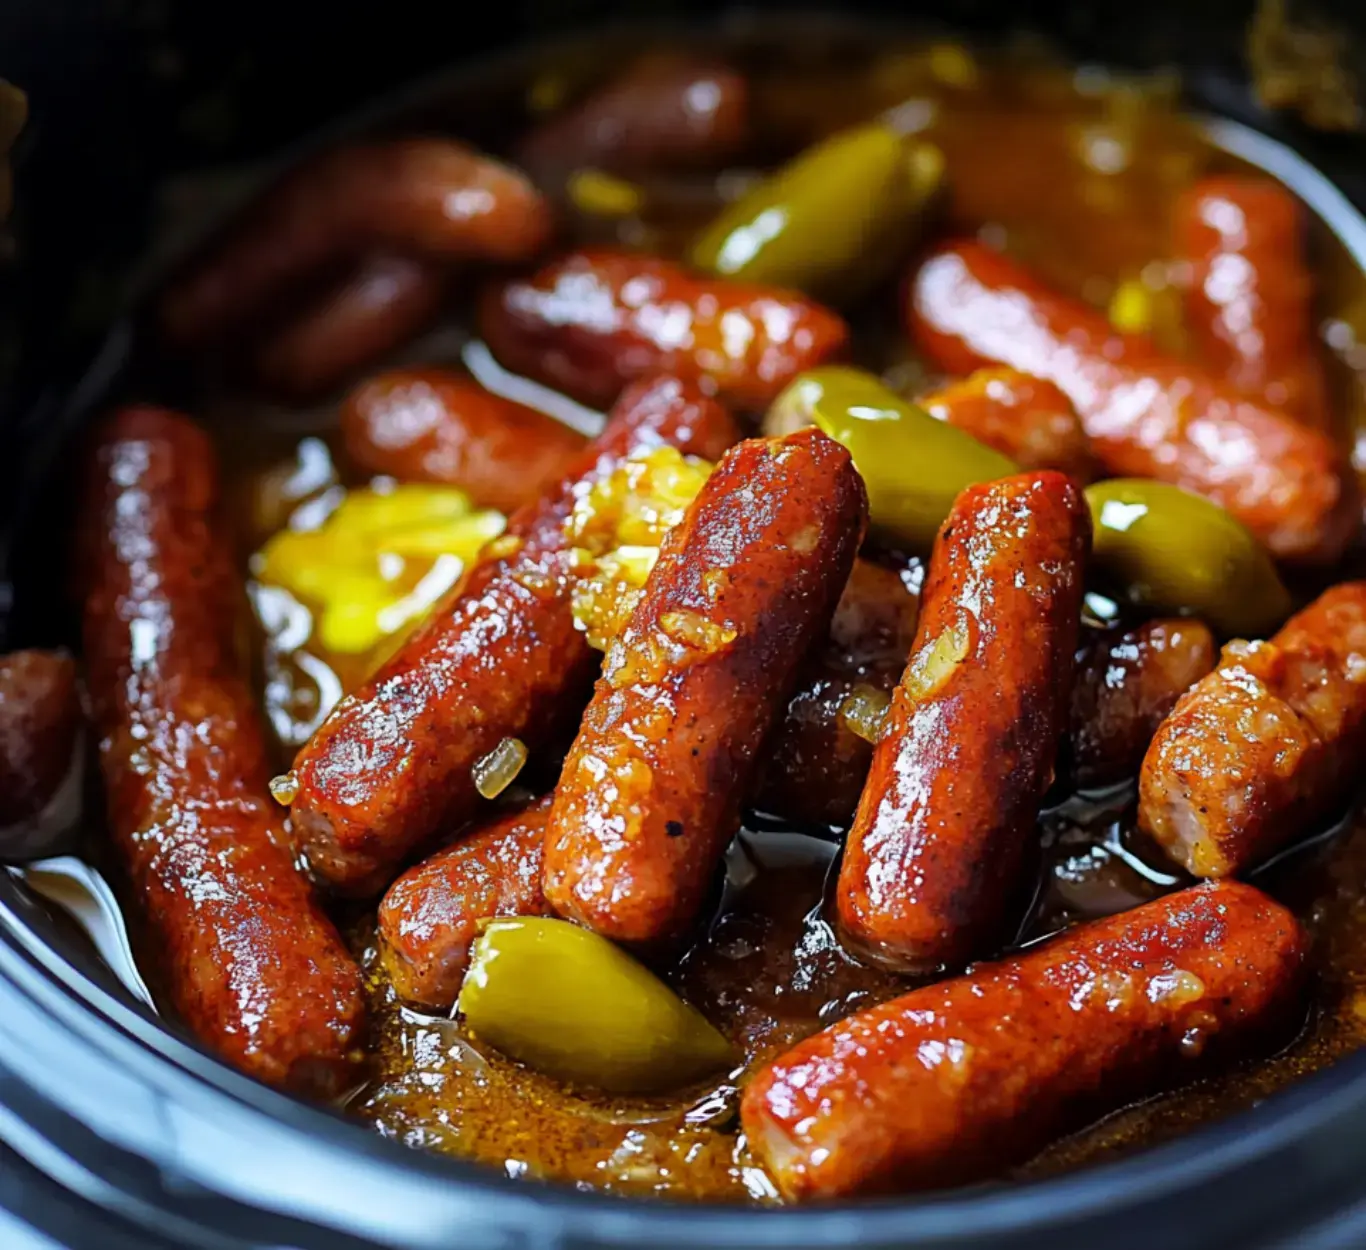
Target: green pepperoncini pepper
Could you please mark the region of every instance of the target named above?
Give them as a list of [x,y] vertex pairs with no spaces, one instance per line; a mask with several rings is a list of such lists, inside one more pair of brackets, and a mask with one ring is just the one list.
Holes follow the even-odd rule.
[[678,1087],[739,1062],[733,1046],[698,1012],[627,953],[602,936],[562,920],[547,918],[516,918],[490,922],[476,942],[458,1006],[473,1034],[529,1067],[568,1082],[620,1093],[644,1094]]
[[968,486],[1014,474],[1020,469],[1009,459],[898,396],[873,375],[846,366],[827,366],[799,375],[776,400],[771,419],[785,429],[811,422],[848,449],[868,491],[871,528],[886,540],[913,552],[928,552],[957,495]]
[[1267,552],[1246,528],[1219,505],[1169,484],[1142,479],[1113,479],[1092,484],[1085,492],[1093,520],[1093,563],[1103,582],[1127,602],[1140,606],[1191,612],[1226,636],[1266,637],[1289,613],[1292,602]]

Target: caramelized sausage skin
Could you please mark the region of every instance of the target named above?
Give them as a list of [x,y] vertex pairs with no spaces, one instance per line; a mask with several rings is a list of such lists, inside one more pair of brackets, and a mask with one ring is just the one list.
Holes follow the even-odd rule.
[[726,455],[678,524],[666,535],[639,604],[606,655],[603,671],[557,785],[547,832],[544,892],[557,912],[618,941],[647,945],[681,937],[695,919],[727,844],[736,831],[762,746],[810,650],[829,624],[864,532],[868,501],[846,449],[813,428],[778,440],[750,439]]
[[1016,462],[1023,469],[1057,469],[1085,483],[1094,475],[1094,465],[1087,435],[1069,399],[1056,385],[1013,369],[982,369],[921,399],[920,404],[935,417],[961,429]]
[[1162,356],[1146,338],[1116,333],[1101,312],[1049,290],[1022,266],[978,242],[960,242],[940,248],[914,275],[908,301],[908,317],[914,342],[943,370],[965,374],[985,364],[1007,365],[1056,384],[1075,405],[1100,464],[1108,475],[1149,477],[1181,486],[1224,506],[1280,558],[1308,564],[1331,564],[1342,552],[1359,518],[1356,489],[1333,440],[1194,367]]
[[1225,882],[1200,885],[1105,919],[1092,921],[1007,959],[855,1014],[794,1047],[751,1080],[742,1099],[742,1121],[750,1146],[787,1199],[809,1199],[926,1189],[978,1180],[1026,1159],[1053,1138],[1126,1103],[1162,1091],[1215,1060],[1228,1058],[1294,1023],[1308,940],[1291,913],[1249,885]]
[[605,476],[634,451],[665,443],[712,460],[736,439],[734,423],[724,408],[689,384],[667,377],[643,381],[623,395],[608,425],[556,488],[512,517],[505,538],[496,542],[449,597],[368,683],[341,701],[296,759],[292,825],[315,875],[335,892],[372,896],[387,885],[404,856],[438,831],[470,820],[480,804],[472,773],[474,765],[507,737],[521,738],[532,750],[555,729],[558,716],[591,679],[597,658],[572,620],[572,580],[564,528],[579,489]]
[[843,714],[851,699],[891,698],[913,641],[919,596],[898,570],[859,559],[837,606],[828,636],[808,662],[764,753],[767,757],[750,802],[761,810],[803,823],[848,824],[858,803],[873,755],[873,744],[847,727]]
[[1238,874],[1333,814],[1357,783],[1366,742],[1366,581],[1334,586],[1289,621],[1269,642],[1234,641],[1224,648],[1218,667],[1187,692],[1160,728],[1142,763],[1138,820],[1171,857],[1195,876],[1220,877]]
[[1093,639],[1079,660],[1071,699],[1072,776],[1081,788],[1104,787],[1135,775],[1151,740],[1182,694],[1213,669],[1218,651],[1211,630],[1200,621],[1186,618],[1155,619],[1128,630],[1106,632]]
[[1331,428],[1324,373],[1314,334],[1312,281],[1304,246],[1304,223],[1298,201],[1286,187],[1270,178],[1216,174],[1199,180],[1178,199],[1174,214],[1175,254],[1191,267],[1184,308],[1205,362],[1231,385],[1318,428]]
[[430,324],[441,308],[446,288],[446,277],[440,269],[402,255],[384,252],[364,259],[345,279],[325,292],[282,327],[270,332],[255,353],[253,369],[256,379],[268,391],[302,403],[321,396],[407,342]]
[[39,650],[22,650],[0,657],[0,829],[37,817],[55,794],[71,768],[81,721],[81,712],[75,665],[69,654]]
[[749,93],[746,78],[733,70],[687,57],[644,57],[624,73],[533,129],[517,149],[518,163],[546,178],[580,168],[595,168],[620,173],[652,172],[723,165],[749,137]]
[[849,329],[837,314],[796,292],[697,276],[670,262],[627,252],[596,249],[572,252],[525,279],[516,279],[488,288],[479,305],[479,330],[494,355],[509,369],[545,383],[587,404],[601,406],[612,402],[626,383],[644,374],[666,372],[703,386],[736,408],[761,413],[795,375],[844,352]]
[[161,321],[170,340],[181,345],[199,345],[240,328],[309,281],[368,252],[392,248],[431,261],[481,260],[511,264],[530,260],[545,244],[553,228],[550,206],[521,173],[459,143],[437,137],[362,142],[329,150],[291,171],[244,212],[236,226],[191,261],[161,302]]
[[350,392],[343,403],[340,419],[344,448],[351,462],[366,473],[390,475],[404,482],[437,482],[457,486],[467,491],[478,505],[509,513],[534,501],[562,480],[586,445],[583,436],[550,417],[488,391],[472,379],[438,367],[395,368],[372,377]]
[[497,819],[405,872],[389,887],[378,909],[381,958],[396,993],[405,1001],[444,1011],[456,1001],[469,963],[470,952],[483,920],[494,917],[547,915],[550,911],[542,891],[545,827],[550,805],[549,796],[526,809]]
[[835,912],[845,944],[871,959],[903,970],[923,972],[966,961],[998,932],[1065,730],[1090,534],[1089,513],[1079,488],[1063,474],[1044,470],[971,487],[960,494],[935,541],[912,655],[897,690],[846,845],[837,887]]
[[219,489],[213,452],[206,435],[185,418],[156,409],[130,407],[103,425],[92,461],[82,528],[85,659],[111,832],[163,959],[167,985],[178,1013],[197,1036],[229,1063],[268,1083],[321,1097],[335,1097],[355,1083],[365,1024],[360,972],[293,862],[275,805],[267,792],[268,767],[263,735],[249,690],[238,674],[235,629],[241,592],[214,514]]

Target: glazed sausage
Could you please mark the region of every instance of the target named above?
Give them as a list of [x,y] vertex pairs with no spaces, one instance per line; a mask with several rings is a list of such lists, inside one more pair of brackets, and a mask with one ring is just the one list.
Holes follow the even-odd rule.
[[448,1009],[458,996],[481,921],[494,917],[547,915],[550,910],[542,892],[545,826],[550,804],[549,796],[528,808],[495,821],[405,872],[390,886],[377,912],[381,957],[395,991],[405,1001],[440,1010]]
[[606,655],[603,671],[557,786],[546,835],[545,893],[557,912],[618,941],[647,944],[677,939],[695,919],[727,844],[735,832],[762,746],[810,650],[829,624],[866,526],[866,494],[846,450],[817,430],[806,430],[779,440],[751,439],[728,453],[663,543],[639,604]]
[[654,172],[722,165],[738,151],[748,136],[749,108],[747,79],[731,69],[685,57],[659,56],[642,59],[622,75],[536,127],[517,149],[518,163],[545,179],[579,168],[596,168],[619,173]]
[[1218,667],[1184,695],[1158,731],[1144,759],[1140,776],[1139,823],[1177,863],[1199,878],[1236,875],[1281,846],[1311,831],[1315,823],[1331,816],[1358,782],[1361,756],[1366,747],[1366,581],[1334,586],[1293,618],[1268,642],[1233,641],[1224,648]]
[[628,381],[647,373],[667,372],[704,386],[734,407],[761,413],[795,375],[844,352],[849,329],[838,315],[796,292],[695,276],[672,262],[609,249],[572,252],[527,279],[517,279],[490,287],[481,300],[478,320],[480,333],[501,364],[595,407],[610,403]]
[[1055,385],[1012,369],[984,369],[921,399],[920,403],[933,416],[959,428],[1013,460],[1023,469],[1057,469],[1085,483],[1095,474],[1088,438],[1070,401]]
[[554,419],[485,390],[473,380],[439,367],[391,369],[364,382],[346,397],[340,419],[344,448],[352,464],[366,473],[390,475],[403,482],[439,482],[457,486],[467,491],[478,505],[509,513],[535,500],[561,480],[585,447],[584,437]]
[[855,1014],[794,1047],[751,1080],[742,1100],[742,1123],[750,1146],[787,1199],[833,1198],[945,1186],[981,1179],[1036,1152],[1054,1137],[1271,1038],[1294,1022],[1308,941],[1292,914],[1250,886],[1228,882],[1201,885],[1084,925],[1018,955]]
[[173,1005],[190,1029],[222,1058],[261,1080],[302,1093],[334,1098],[354,1084],[365,1036],[361,973],[292,860],[275,806],[267,791],[267,751],[250,692],[238,674],[235,630],[241,593],[215,513],[219,490],[213,451],[205,434],[183,417],[147,407],[120,411],[102,429],[93,460],[83,522],[84,640],[88,683],[111,830],[159,951]]
[[532,749],[555,730],[557,715],[591,679],[597,659],[573,621],[571,579],[564,528],[579,489],[606,476],[635,450],[669,442],[686,452],[715,460],[736,437],[733,421],[717,403],[674,377],[642,382],[624,394],[609,424],[558,487],[511,518],[506,533],[469,572],[460,585],[371,681],[341,701],[296,759],[291,823],[316,876],[337,892],[370,895],[385,887],[405,855],[442,828],[454,828],[474,815],[480,802],[473,775],[474,765],[507,738],[520,738]]
[[0,830],[36,818],[51,801],[71,769],[82,717],[74,661],[65,653],[25,649],[0,657]]
[[409,341],[434,320],[442,305],[446,287],[445,275],[439,268],[396,254],[377,254],[360,263],[348,277],[279,329],[269,335],[255,353],[253,369],[257,381],[268,391],[299,402],[317,398]]
[[1202,178],[1177,200],[1174,217],[1176,254],[1191,269],[1184,310],[1205,362],[1233,386],[1316,427],[1331,428],[1325,377],[1314,336],[1311,277],[1304,246],[1304,224],[1299,203],[1288,189],[1269,178],[1223,175]]
[[1340,555],[1358,519],[1355,487],[1332,440],[1187,364],[1165,358],[1145,338],[1117,335],[1101,312],[1048,290],[1024,268],[982,244],[964,241],[939,250],[916,272],[907,304],[913,339],[939,368],[962,374],[985,364],[1004,364],[1056,383],[1074,404],[1102,466],[1108,475],[1151,477],[1184,487],[1225,507],[1279,557],[1307,563],[1330,563]]
[[376,250],[392,249],[431,261],[484,260],[500,263],[519,263],[533,258],[550,236],[552,221],[549,205],[522,174],[453,140],[426,138],[360,143],[327,151],[292,171],[242,216],[238,226],[196,258],[167,292],[160,311],[167,336],[182,346],[199,344],[239,328],[271,307],[273,302],[335,266]]
[[921,973],[967,960],[999,929],[1044,794],[1052,779],[1056,752],[1066,721],[1090,533],[1089,512],[1079,489],[1063,474],[1043,470],[972,487],[961,493],[935,541],[912,655],[897,690],[848,839],[838,880],[836,908],[842,939],[874,962]]
[[760,810],[801,822],[847,825],[856,808],[872,759],[873,743],[850,729],[844,716],[853,699],[874,704],[891,698],[914,638],[918,597],[898,571],[860,558],[838,603],[828,638],[808,664],[766,749],[762,772],[751,800]]
[[1126,631],[1107,631],[1092,641],[1079,660],[1072,692],[1071,719],[1072,778],[1080,788],[1098,788],[1134,776],[1155,733],[1182,694],[1213,669],[1217,652],[1212,632],[1199,620],[1174,618],[1153,620]]

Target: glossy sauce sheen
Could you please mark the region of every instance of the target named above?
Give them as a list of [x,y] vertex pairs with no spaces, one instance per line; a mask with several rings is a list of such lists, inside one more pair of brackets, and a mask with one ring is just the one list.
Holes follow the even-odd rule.
[[1055,754],[1067,724],[1067,705],[1090,537],[1090,518],[1078,487],[1062,474],[1041,471],[970,488],[960,495],[937,538],[910,660],[896,693],[845,848],[835,899],[842,935],[873,959],[914,973],[959,964],[999,939],[1004,907],[1025,858],[1042,799],[1052,780]]
[[943,247],[916,272],[907,306],[913,339],[938,367],[963,374],[986,364],[1008,365],[1051,380],[1071,398],[1108,476],[1150,476],[1205,495],[1228,509],[1280,557],[1319,565],[1341,556],[1357,516],[1356,492],[1343,458],[1330,439],[1183,362],[1163,356],[1145,338],[1119,335],[1101,312],[1055,292],[1014,261],[979,242],[963,242]]
[[153,935],[176,1010],[195,1035],[235,1065],[266,1082],[315,1096],[337,1097],[355,1083],[360,1070],[364,1017],[361,975],[291,858],[278,811],[267,793],[267,751],[251,692],[238,674],[234,622],[241,618],[240,588],[214,515],[218,499],[215,458],[206,435],[187,419],[151,408],[124,409],[102,427],[90,472],[79,559],[85,591],[84,634],[86,669],[112,832]]
[[1308,943],[1291,913],[1247,885],[1226,883],[1195,888],[1072,931],[1005,964],[989,965],[850,1017],[785,1054],[747,1085],[741,1117],[753,1147],[786,1197],[827,1198],[948,1185],[978,1178],[1027,1157],[1060,1133],[1085,1121],[1091,1107],[1159,1087],[1184,1063],[1239,1049],[1249,1038],[1281,1024],[1300,987]]
[[582,251],[547,266],[530,279],[515,280],[490,289],[481,301],[478,329],[502,364],[586,403],[604,405],[613,401],[626,383],[643,374],[667,372],[701,384],[738,408],[758,413],[800,372],[844,353],[849,328],[837,315],[799,293],[698,277],[670,262],[610,251]]
[[605,657],[603,673],[561,774],[547,831],[545,893],[556,911],[622,943],[655,944],[682,938],[696,917],[727,843],[735,834],[764,740],[785,703],[802,664],[828,625],[866,527],[867,495],[846,449],[812,428],[780,439],[747,440],[728,453],[663,545],[639,606]]
[[[1000,64],[967,51],[850,28],[813,35],[797,25],[769,24],[721,50],[709,41],[692,63],[739,65],[748,81],[746,123],[763,147],[740,149],[736,162],[771,166],[831,132],[908,101],[931,105],[923,135],[944,150],[951,175],[940,209],[947,232],[986,237],[1059,291],[1093,309],[1171,248],[1171,207],[1205,168],[1246,173],[1179,118],[1162,83],[1075,82],[1070,70],[1008,58]],[[737,1089],[730,1078],[654,1100],[623,1099],[564,1089],[466,1037],[458,1022],[401,1007],[378,963],[370,922],[363,919],[351,934],[365,961],[372,1019],[372,1079],[350,1109],[388,1138],[480,1161],[510,1176],[555,1179],[607,1192],[695,1199],[770,1201],[776,1196],[737,1128]],[[908,989],[907,981],[853,963],[835,940],[823,911],[834,845],[818,823],[819,838],[774,831],[774,822],[751,815],[750,828],[728,851],[726,892],[682,960],[661,965],[663,974],[744,1050],[749,1072],[827,1024]],[[1333,839],[1312,841],[1255,878],[1294,908],[1315,935],[1315,1012],[1307,1033],[1279,1057],[1210,1070],[1201,1083],[1129,1110],[1047,1149],[1025,1169],[1034,1176],[1111,1157],[1245,1106],[1366,1042],[1366,910],[1359,906],[1366,874],[1366,824],[1357,821]],[[1050,797],[1039,821],[1042,851],[1036,900],[1022,897],[1002,943],[1035,939],[1081,919],[1135,906],[1185,881],[1135,828],[1131,785],[1098,796]],[[556,50],[492,89],[486,80],[438,102],[441,117],[500,128],[489,150],[514,153],[516,139],[611,91],[625,60],[596,47]],[[697,180],[640,178],[644,209],[623,218],[574,214],[568,223],[571,245],[638,248],[678,257],[727,201],[706,170]],[[1337,334],[1328,366],[1353,424],[1364,418],[1350,331],[1364,342],[1360,271],[1322,222],[1310,216],[1317,316]],[[226,416],[223,451],[251,481],[294,445],[303,413],[265,413],[259,440],[239,439],[242,404],[213,394],[204,409]],[[869,316],[850,308],[860,362],[894,371],[907,395],[923,394],[938,380],[904,357],[904,338],[880,305]],[[1150,332],[1164,352],[1189,353],[1182,326],[1168,314],[1181,297],[1158,276]],[[572,102],[547,123],[521,103],[543,79],[569,84]],[[324,656],[350,688],[360,679],[341,657]],[[708,161],[703,141],[677,163]],[[613,169],[611,152],[598,147],[591,163]],[[721,149],[743,137],[717,126]],[[812,803],[797,803],[810,821],[826,819]],[[630,121],[649,114],[637,96]],[[650,143],[644,124],[631,142]],[[1117,151],[1121,164],[1094,159]]]
[[607,428],[557,489],[511,518],[503,548],[493,547],[429,621],[372,680],[342,701],[295,761],[296,793],[290,820],[314,872],[336,891],[373,895],[387,883],[393,868],[421,842],[472,817],[480,805],[472,769],[506,737],[538,744],[550,735],[591,679],[598,659],[574,624],[564,525],[580,485],[604,477],[634,450],[669,443],[690,454],[717,457],[734,438],[733,422],[715,402],[674,378],[646,383],[626,395]]

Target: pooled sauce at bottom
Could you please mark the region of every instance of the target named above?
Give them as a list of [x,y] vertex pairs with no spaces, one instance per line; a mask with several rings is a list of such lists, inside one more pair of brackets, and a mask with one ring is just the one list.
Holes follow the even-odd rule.
[[[385,1134],[411,1145],[478,1160],[516,1176],[553,1178],[609,1192],[738,1201],[773,1201],[774,1188],[747,1153],[738,1124],[738,1072],[670,1098],[636,1101],[571,1090],[512,1063],[467,1035],[456,1021],[422,1015],[400,1006],[378,974],[367,942],[377,1075],[350,1108]],[[853,1010],[896,996],[917,984],[860,966],[843,952],[822,913],[826,878],[839,847],[835,842],[803,834],[745,831],[730,851],[724,900],[703,936],[668,976],[684,995],[743,1049],[748,1070]],[[1366,1043],[1366,819],[1363,815],[1333,838],[1305,845],[1255,878],[1294,906],[1315,937],[1316,1012],[1300,1038],[1279,1055],[1204,1079],[1119,1114],[1050,1147],[1021,1170],[1025,1175],[1054,1172],[1157,1141],[1243,1107]],[[1132,837],[1132,789],[1124,787],[1095,798],[1075,797],[1042,816],[1044,859],[1041,887],[1019,934],[1002,934],[1005,946],[1036,939],[1081,919],[1121,911],[1190,883]]]

